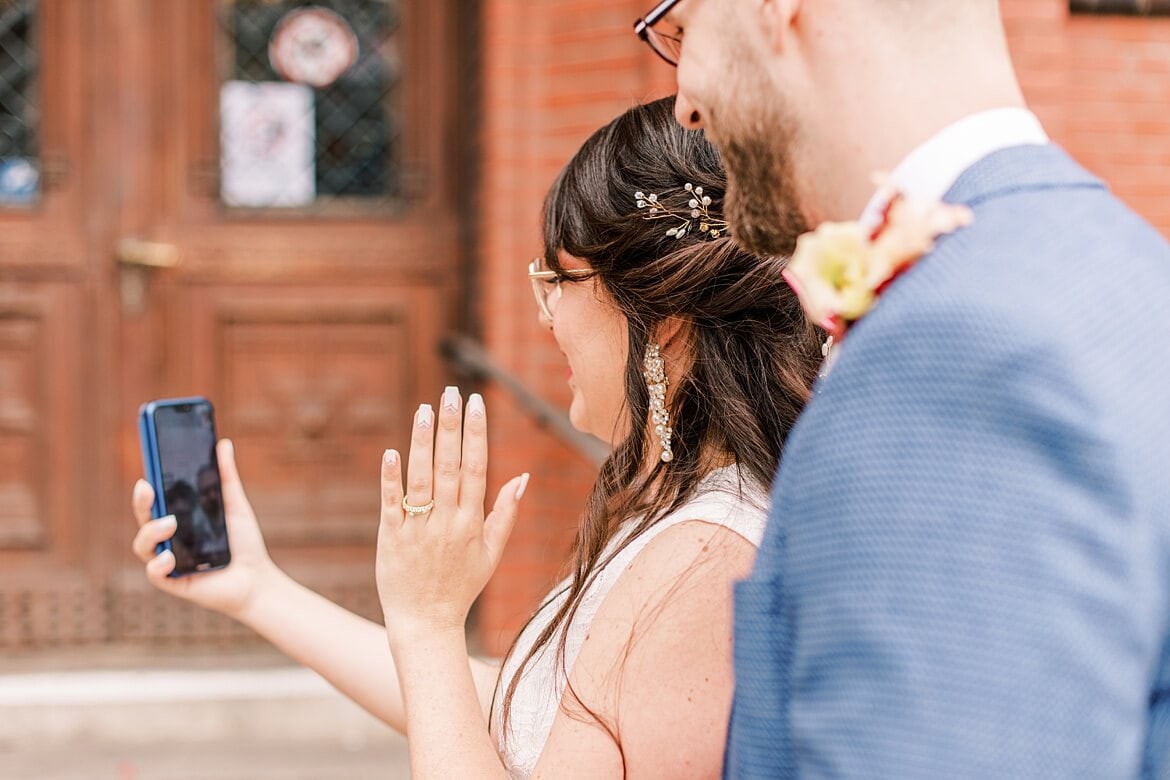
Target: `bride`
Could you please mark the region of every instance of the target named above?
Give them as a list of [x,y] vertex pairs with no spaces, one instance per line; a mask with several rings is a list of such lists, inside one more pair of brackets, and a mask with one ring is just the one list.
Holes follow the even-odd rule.
[[174,531],[173,520],[150,521],[151,490],[139,481],[131,499],[140,528],[133,546],[154,586],[241,620],[408,737],[414,777],[718,777],[732,693],[731,585],[748,572],[764,527],[768,484],[818,368],[820,341],[780,276],[782,261],[749,255],[736,246],[721,215],[726,179],[717,153],[700,132],[681,130],[666,99],[631,109],[592,136],[559,175],[545,202],[544,257],[529,267],[539,315],[569,363],[572,424],[614,445],[584,508],[567,575],[541,604],[502,663],[469,658],[463,627],[469,609],[497,564],[527,483],[527,474],[507,482],[484,518],[487,417],[482,398],[447,388],[436,410],[424,404],[415,415],[409,456],[388,450],[382,464],[383,505],[376,572],[386,628],[357,617],[293,582],[272,564],[237,473],[230,441],[219,450],[233,563],[222,571],[171,581],[172,557],[153,549]]

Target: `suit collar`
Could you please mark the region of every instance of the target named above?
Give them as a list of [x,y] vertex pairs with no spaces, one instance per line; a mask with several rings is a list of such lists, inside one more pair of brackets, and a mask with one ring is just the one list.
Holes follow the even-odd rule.
[[868,227],[879,225],[892,193],[896,191],[913,200],[934,202],[940,200],[965,171],[980,160],[997,151],[1025,144],[1046,145],[1049,139],[1037,117],[1024,107],[1004,107],[971,114],[943,128],[908,154],[889,175],[888,179],[871,198],[862,214],[861,222]]
[[1055,144],[1041,146],[1027,145],[1008,148],[991,154],[974,164],[961,175],[944,197],[946,202],[973,206],[988,199],[1023,190],[1087,188],[1107,189],[1102,181],[1085,170]]

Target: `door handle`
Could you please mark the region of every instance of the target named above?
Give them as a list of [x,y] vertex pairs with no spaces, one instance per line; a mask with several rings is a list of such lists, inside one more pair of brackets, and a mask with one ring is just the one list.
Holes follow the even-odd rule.
[[143,311],[147,292],[147,278],[153,270],[174,268],[180,264],[180,249],[174,244],[147,241],[129,236],[120,240],[115,250],[115,256],[120,268],[120,292],[123,311],[128,314],[138,314]]
[[177,267],[180,262],[180,252],[178,247],[173,244],[147,241],[136,238],[123,238],[118,244],[116,251],[116,259],[120,265],[127,266],[160,269]]

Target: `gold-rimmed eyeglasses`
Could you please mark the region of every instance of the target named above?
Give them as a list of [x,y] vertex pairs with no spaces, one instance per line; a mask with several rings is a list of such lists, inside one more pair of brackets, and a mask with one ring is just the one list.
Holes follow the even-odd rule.
[[634,33],[649,45],[655,53],[672,66],[677,66],[680,58],[682,45],[682,38],[678,35],[655,29],[656,25],[661,21],[680,0],[663,0],[643,17],[638,19],[634,25]]
[[551,323],[552,317],[549,301],[554,293],[559,295],[561,282],[565,280],[581,281],[592,276],[594,272],[588,269],[564,269],[560,272],[549,269],[543,258],[535,258],[528,266],[528,275],[541,317]]

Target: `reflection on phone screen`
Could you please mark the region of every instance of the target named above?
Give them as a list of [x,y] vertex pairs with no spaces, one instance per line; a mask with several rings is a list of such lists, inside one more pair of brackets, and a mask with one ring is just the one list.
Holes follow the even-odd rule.
[[161,464],[166,510],[177,518],[177,527],[172,543],[177,572],[191,572],[225,565],[229,555],[218,465],[215,449],[216,435],[211,407],[204,403],[159,407],[155,413],[159,460]]

